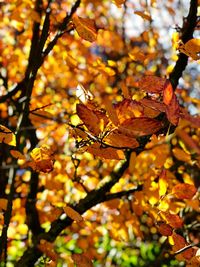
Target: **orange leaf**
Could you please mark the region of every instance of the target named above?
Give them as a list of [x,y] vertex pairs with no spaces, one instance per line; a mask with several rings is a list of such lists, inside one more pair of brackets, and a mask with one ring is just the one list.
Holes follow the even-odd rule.
[[116,130],[112,132],[107,136],[103,139],[104,142],[108,144],[116,147],[127,148],[135,148],[139,146],[139,144],[135,138],[125,135],[121,133],[117,130]]
[[4,143],[9,145],[12,146],[16,146],[16,138],[14,134],[13,134],[11,130],[10,130],[6,127],[2,125],[0,125],[0,143]]
[[0,210],[6,210],[7,208],[8,200],[4,198],[0,198]]
[[77,267],[93,267],[92,261],[84,255],[82,254],[73,254],[71,257],[74,262],[75,263]]
[[162,128],[162,126],[161,122],[151,118],[141,117],[140,118],[136,118],[128,119],[122,123],[119,127],[119,131],[126,135],[131,136],[140,136],[149,135],[155,133]]
[[165,212],[164,215],[166,219],[170,226],[176,229],[177,228],[181,228],[183,225],[183,221],[178,215],[174,214],[172,214]]
[[195,186],[190,184],[185,183],[181,183],[179,184],[178,184],[172,188],[172,193],[175,194],[176,197],[180,199],[190,199],[196,194],[197,190]]
[[158,232],[159,231],[161,235],[166,236],[171,236],[173,232],[173,231],[172,227],[168,224],[164,223],[163,223],[159,224]]
[[77,104],[76,107],[77,113],[80,118],[86,126],[93,134],[97,135],[101,132],[100,127],[100,120],[94,110],[88,108],[86,105],[82,104]]
[[176,147],[172,149],[172,151],[174,155],[178,160],[186,162],[190,162],[191,158],[190,154],[187,153],[181,149],[177,147]]
[[138,15],[144,19],[149,20],[147,21],[152,21],[152,19],[150,15],[151,14],[149,14],[144,11],[135,11],[134,14]]
[[179,121],[179,104],[177,98],[175,94],[174,93],[170,103],[169,104],[168,106],[167,104],[166,110],[166,114],[168,119],[173,125],[177,125]]
[[[181,235],[177,234],[174,232],[172,236],[173,241],[174,243],[173,247],[173,251],[176,252],[181,249],[185,247],[186,245],[187,247],[187,243],[185,239]],[[190,248],[184,251],[179,255],[177,256],[182,256],[183,258],[188,260],[192,258],[195,254],[195,250],[192,248]]]
[[149,93],[159,93],[163,91],[164,90],[164,86],[166,81],[166,79],[155,76],[149,75],[150,76],[145,76],[140,79],[138,83],[138,87],[142,90]]
[[10,150],[10,153],[14,158],[19,159],[25,160],[26,158],[22,153],[16,150]]
[[96,41],[97,35],[97,31],[96,29],[94,20],[86,18],[82,18],[74,14],[73,17],[73,22],[76,30],[79,36],[85,40],[92,42]]
[[169,105],[172,100],[173,95],[174,93],[173,88],[170,81],[168,80],[167,80],[164,86],[163,97],[163,103],[167,105]]
[[83,217],[76,211],[72,208],[66,205],[67,206],[63,207],[63,209],[67,216],[69,216],[71,219],[76,221],[79,222],[83,221]]
[[108,95],[103,95],[103,100],[105,107],[105,108],[107,112],[109,117],[113,124],[117,126],[119,123],[119,122],[116,111],[113,105],[112,104],[111,100],[109,99]]
[[187,42],[185,44],[181,42],[179,44],[178,50],[183,53],[187,55],[188,56],[189,56],[195,60],[196,60],[200,59],[200,54],[199,56],[200,50],[200,39],[196,39],[194,38],[192,39],[191,39]]
[[133,100],[128,99],[124,99],[124,100],[114,105],[115,110],[120,124],[124,122],[126,120],[132,118],[139,117],[143,115],[143,109],[142,105],[138,102]]
[[37,171],[41,171],[47,173],[53,170],[53,168],[54,160],[52,156],[52,152],[50,148],[48,146],[44,145],[43,145],[39,148],[34,148],[30,154],[31,158],[33,161],[34,162],[30,162],[29,166],[36,170]]
[[176,131],[177,134],[182,140],[184,142],[188,148],[197,153],[200,154],[200,147],[191,136],[189,136],[187,132],[182,129],[178,129],[178,127]]
[[97,156],[106,159],[115,159],[120,160],[125,158],[123,151],[112,148],[102,148],[100,145],[100,144],[95,143],[88,147],[87,151],[95,156]]

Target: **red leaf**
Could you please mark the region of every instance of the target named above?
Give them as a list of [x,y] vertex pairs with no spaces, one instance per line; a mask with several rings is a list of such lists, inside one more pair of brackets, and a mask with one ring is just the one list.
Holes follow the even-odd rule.
[[155,100],[144,98],[141,101],[140,99],[140,103],[144,106],[149,107],[153,109],[157,110],[161,112],[165,112],[166,111],[166,107],[165,104],[162,103]]
[[174,93],[170,103],[169,104],[168,106],[167,104],[166,110],[166,114],[168,119],[173,125],[177,125],[179,121],[179,104],[177,98],[175,94]]
[[183,221],[178,215],[174,214],[172,214],[165,212],[165,214],[164,215],[170,226],[176,229],[177,228],[181,228],[183,225]]
[[173,232],[173,231],[172,227],[168,224],[164,223],[161,223],[159,226],[158,231],[159,231],[161,235],[166,236],[171,236]]
[[190,199],[196,194],[197,190],[195,186],[190,184],[184,183],[180,184],[178,184],[172,188],[172,193],[174,193],[175,194],[177,198],[182,199]]
[[103,141],[110,145],[117,147],[126,148],[124,147],[131,148],[135,148],[139,146],[139,144],[135,138],[125,135],[121,133],[117,130],[116,130],[112,132],[107,136],[103,139]]
[[139,88],[144,91],[150,93],[159,93],[163,91],[164,90],[164,86],[166,81],[166,79],[155,76],[145,76],[141,78],[138,83]]

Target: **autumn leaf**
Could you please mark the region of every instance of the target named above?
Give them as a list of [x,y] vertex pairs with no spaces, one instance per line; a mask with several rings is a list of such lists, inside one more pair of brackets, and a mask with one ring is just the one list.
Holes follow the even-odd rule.
[[196,194],[197,190],[197,188],[193,185],[186,183],[181,183],[176,185],[172,188],[172,192],[177,198],[182,199],[192,199],[195,194]]
[[166,110],[166,114],[168,119],[172,124],[176,126],[177,125],[178,125],[180,115],[179,114],[179,104],[177,98],[175,94],[174,93],[170,103],[167,105]]
[[0,211],[3,210],[5,211],[7,208],[8,200],[4,198],[0,198]]
[[180,217],[179,215],[175,214],[171,214],[168,212],[164,212],[166,213],[163,213],[166,220],[171,227],[176,228],[174,229],[181,228],[183,225],[183,221]]
[[9,145],[12,146],[16,146],[16,138],[14,134],[13,134],[11,130],[10,130],[6,127],[2,125],[0,125],[0,143],[4,143]]
[[133,100],[127,99],[122,100],[124,101],[118,102],[118,103],[114,105],[114,107],[118,120],[119,123],[121,124],[128,119],[134,118],[137,117],[141,117],[143,114],[143,109],[142,105],[138,102]]
[[108,159],[113,159],[120,160],[125,158],[123,151],[108,147],[106,148],[101,147],[101,145],[96,143],[93,144],[87,147],[87,151],[95,156],[97,156],[101,158]]
[[143,76],[138,82],[138,87],[142,90],[149,93],[159,93],[163,92],[166,81],[166,79],[155,76],[154,76],[148,75],[150,76]]
[[17,159],[26,160],[26,158],[20,151],[14,150],[10,150],[10,154],[15,158]]
[[181,42],[180,42],[178,46],[178,50],[183,53],[195,60],[196,60],[200,59],[200,39],[196,39],[195,38],[191,39],[187,42],[185,44]]
[[73,254],[71,257],[76,265],[78,267],[93,267],[92,261],[83,254]]
[[141,136],[148,135],[155,133],[162,128],[162,126],[161,122],[151,118],[141,117],[139,118],[134,118],[125,120],[119,127],[119,131],[124,134],[130,136],[137,137]]
[[159,177],[159,183],[158,181],[159,191],[159,195],[160,197],[166,194],[168,186],[167,174],[165,169],[163,169]]
[[106,144],[117,147],[126,148],[135,148],[139,146],[139,144],[135,138],[125,135],[121,133],[117,130],[113,130],[115,131],[110,132],[103,140]]
[[164,223],[160,223],[158,229],[159,233],[164,236],[171,236],[172,235],[173,231],[172,227],[168,224]]
[[134,11],[134,15],[135,14],[141,17],[146,20],[151,21],[152,21],[152,19],[150,15],[151,14],[149,14],[145,11]]
[[31,151],[30,156],[32,160],[29,164],[30,167],[37,171],[39,171],[47,173],[52,171],[53,170],[54,158],[53,158],[51,149],[46,145],[43,145],[39,148],[35,148]]
[[83,217],[76,211],[72,208],[66,205],[67,206],[63,207],[63,209],[67,216],[69,216],[71,219],[76,221],[79,222],[83,221]]
[[165,112],[166,111],[166,107],[165,104],[162,103],[152,99],[151,99],[144,98],[140,100],[140,102],[145,108],[145,106],[157,110],[161,112]]
[[164,86],[163,97],[163,103],[167,105],[169,105],[171,103],[173,96],[174,93],[173,88],[170,81],[168,80],[167,80]]
[[84,18],[80,17],[75,14],[73,16],[73,22],[76,30],[80,37],[87,41],[92,42],[96,41],[97,37],[97,29],[96,29],[94,20],[86,18]]
[[107,113],[109,118],[116,127],[119,123],[119,121],[116,110],[113,105],[108,95],[105,94],[102,96],[105,107]]
[[100,127],[100,120],[94,111],[88,108],[86,105],[82,104],[77,104],[76,107],[77,113],[80,118],[86,126],[93,134],[97,135],[101,132]]
[[190,154],[187,153],[183,150],[177,147],[176,147],[172,149],[173,154],[178,160],[186,162],[190,162],[191,158]]

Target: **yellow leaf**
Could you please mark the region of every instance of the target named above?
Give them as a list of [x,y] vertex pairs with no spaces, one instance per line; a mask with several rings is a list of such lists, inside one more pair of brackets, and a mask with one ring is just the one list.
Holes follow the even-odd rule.
[[7,206],[8,200],[3,198],[0,198],[0,210],[6,210],[7,208]]
[[83,221],[83,217],[76,211],[72,208],[66,205],[67,206],[63,207],[63,209],[67,216],[69,216],[71,219],[76,221],[79,222]]
[[76,14],[74,15],[73,16],[73,22],[76,30],[79,36],[85,40],[92,42],[96,41],[97,37],[97,31],[96,29],[94,20],[86,18],[82,18],[76,15]]
[[5,127],[6,126],[0,125],[0,143],[4,143],[9,145],[12,146],[16,146],[16,138],[14,134],[13,135],[12,131]]
[[166,175],[166,170],[164,169],[161,173],[159,179],[158,185],[159,187],[159,195],[160,197],[166,194],[168,186],[168,183]]

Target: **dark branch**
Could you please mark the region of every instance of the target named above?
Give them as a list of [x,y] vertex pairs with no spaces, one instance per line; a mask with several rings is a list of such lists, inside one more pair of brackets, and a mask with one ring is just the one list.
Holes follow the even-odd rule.
[[[181,30],[182,34],[181,40],[182,38],[183,43],[185,43],[191,39],[193,38],[193,33],[195,29],[197,21],[197,16],[198,0],[191,0],[190,5],[190,7],[188,15],[184,20],[183,25]],[[178,84],[179,78],[181,78],[182,74],[186,67],[188,62],[188,56],[182,53],[180,53],[178,57],[178,59],[175,66],[174,67],[173,71],[171,73],[169,78],[172,85],[174,89],[175,90]]]

